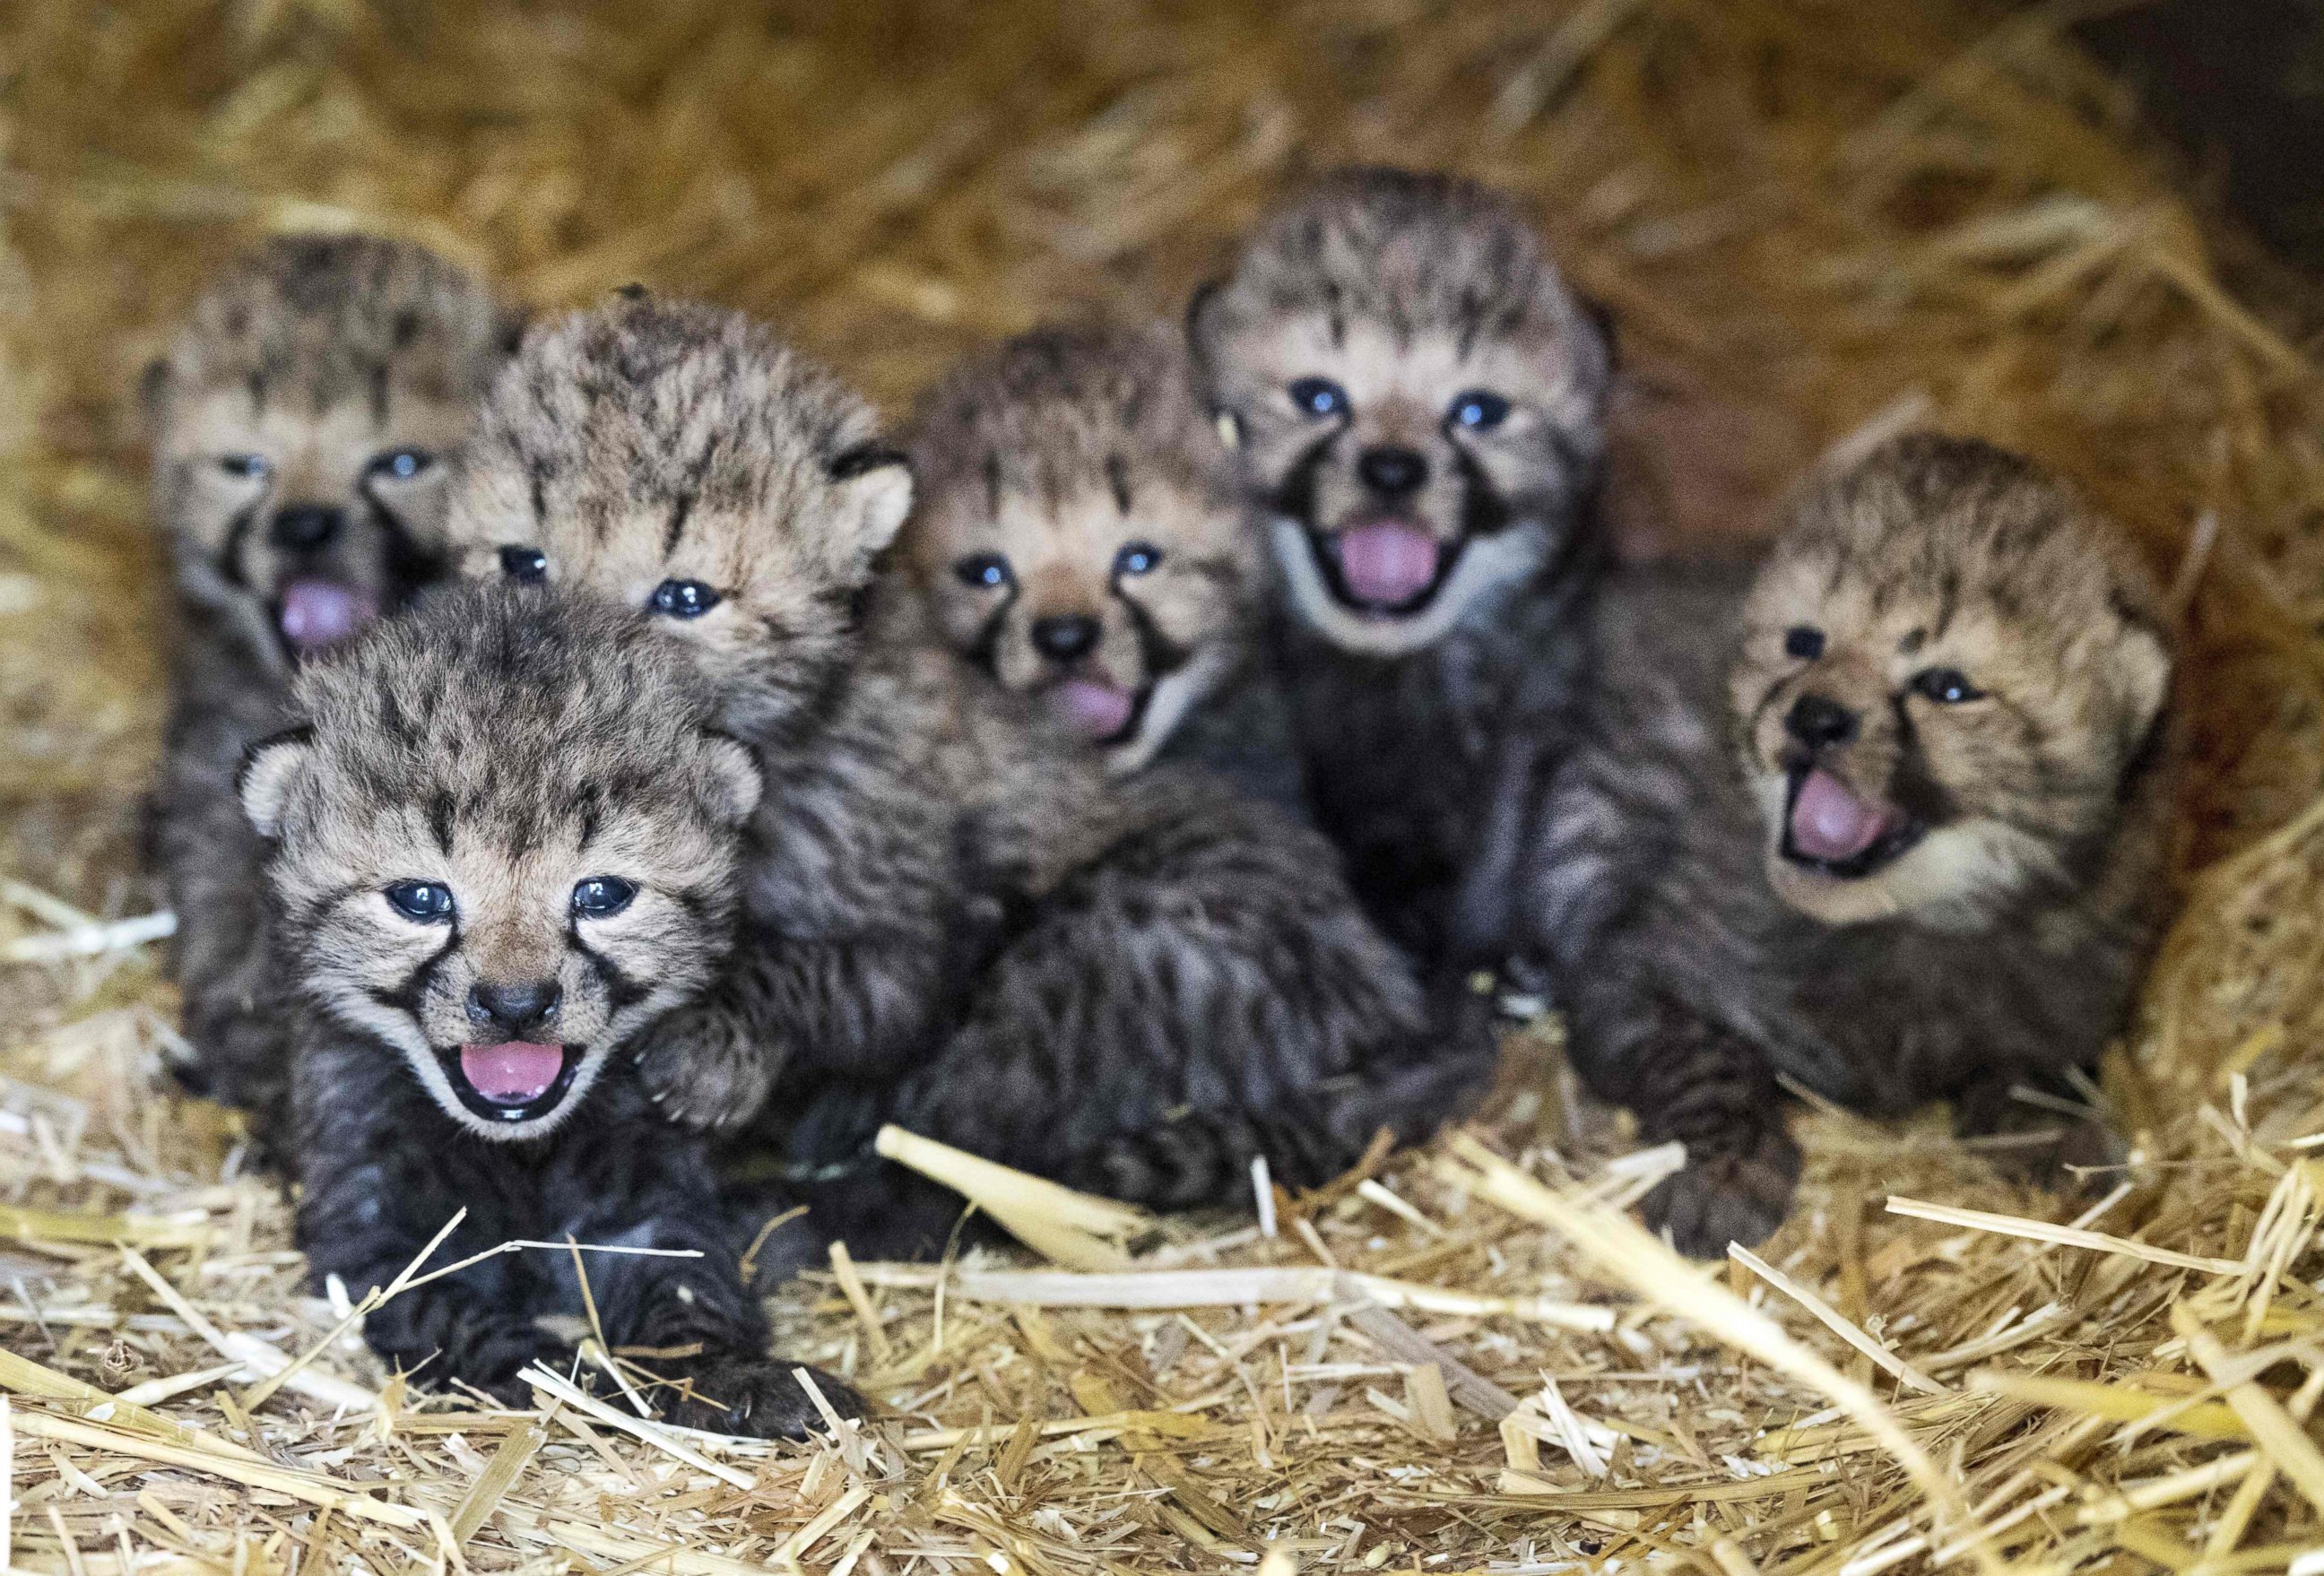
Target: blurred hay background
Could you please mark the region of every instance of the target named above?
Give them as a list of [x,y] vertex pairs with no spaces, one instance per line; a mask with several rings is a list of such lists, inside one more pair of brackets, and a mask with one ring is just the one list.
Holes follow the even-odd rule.
[[[1571,1569],[1612,1562],[1852,1576],[2011,1559],[2036,1570],[2282,1571],[2324,1535],[2324,1461],[2304,1420],[2324,1385],[2318,977],[2324,956],[2324,484],[2311,289],[2190,206],[2126,94],[2070,43],[2069,9],[1782,0],[1399,0],[791,6],[24,0],[0,18],[0,1381],[14,1506],[0,1564],[71,1576],[434,1567],[728,1574],[775,1563],[836,1570]],[[265,230],[361,225],[425,240],[546,308],[638,280],[761,310],[896,409],[959,349],[1054,314],[1172,310],[1258,209],[1306,171],[1352,159],[1443,166],[1518,189],[1620,327],[1627,361],[1617,518],[1640,551],[1748,532],[1796,466],[1865,424],[1925,418],[2035,451],[2125,516],[2187,591],[2198,763],[2184,841],[2190,900],[2133,1040],[2088,1094],[2138,1139],[2138,1160],[2072,1200],[2024,1191],[1930,1120],[1892,1129],[1817,1116],[1799,1218],[1724,1283],[1674,1269],[1609,1221],[1661,1166],[1568,1100],[1548,1033],[1521,1036],[1481,1148],[1419,1156],[1253,1230],[1174,1225],[1127,1282],[1024,1281],[987,1259],[954,1273],[845,1267],[784,1298],[787,1350],[849,1369],[898,1416],[816,1448],[671,1447],[564,1401],[526,1416],[424,1401],[374,1369],[327,1304],[301,1297],[279,1201],[236,1170],[229,1123],[151,1084],[172,1008],[149,954],[100,923],[143,914],[132,832],[157,733],[159,556],[143,525],[134,380],[205,272]],[[1265,1273],[1225,1286],[1188,1273],[1222,1265]]]

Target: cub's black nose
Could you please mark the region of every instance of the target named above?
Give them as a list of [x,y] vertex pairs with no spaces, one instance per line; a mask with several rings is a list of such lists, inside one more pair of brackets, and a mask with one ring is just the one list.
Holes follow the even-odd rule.
[[1086,614],[1049,615],[1035,620],[1030,628],[1030,638],[1037,650],[1050,659],[1062,661],[1078,658],[1095,648],[1101,638],[1101,627],[1096,618]]
[[467,1005],[467,1016],[478,1025],[488,1025],[512,1039],[522,1038],[556,1016],[561,998],[561,987],[553,979],[515,982],[480,982],[472,986]]
[[1810,693],[1801,696],[1785,717],[1785,730],[1794,740],[1812,749],[1845,744],[1856,739],[1858,724],[1857,714],[1821,694]]
[[344,512],[337,507],[311,504],[295,504],[281,510],[272,517],[268,532],[270,543],[279,549],[314,550],[327,545],[338,533],[344,522]]
[[1391,447],[1368,448],[1359,456],[1358,473],[1366,484],[1381,494],[1392,496],[1405,494],[1425,484],[1430,469],[1425,456],[1408,448]]

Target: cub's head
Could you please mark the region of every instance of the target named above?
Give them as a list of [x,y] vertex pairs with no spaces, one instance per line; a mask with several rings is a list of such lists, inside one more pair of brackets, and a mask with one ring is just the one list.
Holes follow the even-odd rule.
[[1766,814],[1767,870],[1775,892],[1798,909],[1833,925],[1900,916],[1953,929],[1981,925],[2025,888],[2089,880],[2142,773],[2154,767],[2173,670],[2170,641],[2153,582],[2119,531],[2028,463],[1982,443],[1914,436],[1888,443],[1853,468],[1811,484],[1746,601],[1744,644],[1729,677],[1745,768]]
[[780,726],[811,703],[852,647],[861,595],[911,503],[912,480],[901,454],[880,443],[871,407],[844,383],[737,312],[638,294],[537,327],[493,388],[454,484],[450,530],[464,572],[473,576],[586,587],[642,615],[691,645],[716,682],[732,727],[754,734]]
[[753,753],[714,727],[715,701],[681,650],[623,610],[586,596],[488,585],[447,589],[299,675],[294,696],[306,724],[254,747],[239,783],[245,814],[276,845],[269,869],[307,993],[341,1020],[391,1045],[453,1120],[489,1139],[523,1139],[549,1132],[584,1100],[608,1056],[652,1019],[702,988],[730,943],[742,827],[761,793]]
[[1145,764],[1189,710],[1232,670],[1247,636],[1259,567],[1174,334],[1157,328],[1030,333],[962,366],[923,399],[911,452],[920,498],[905,534],[905,558],[950,642],[1012,690],[1040,692],[1120,770]]
[[229,268],[199,299],[165,357],[149,368],[144,390],[152,438],[156,514],[171,532],[179,583],[190,596],[244,618],[268,651],[289,660],[346,639],[380,612],[396,607],[440,563],[447,462],[470,429],[476,404],[504,354],[511,327],[477,281],[422,249],[372,236],[292,236],[269,242]]
[[1331,177],[1259,228],[1231,278],[1196,297],[1189,324],[1204,382],[1251,497],[1272,516],[1270,534],[1295,611],[1325,638],[1346,650],[1388,655],[1418,650],[1443,635],[1472,605],[1555,561],[1582,528],[1601,452],[1609,351],[1600,327],[1561,279],[1533,231],[1500,196],[1447,177],[1356,170]]

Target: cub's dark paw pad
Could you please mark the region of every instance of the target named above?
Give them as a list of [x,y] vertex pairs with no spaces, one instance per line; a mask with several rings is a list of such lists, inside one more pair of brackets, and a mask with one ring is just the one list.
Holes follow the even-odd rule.
[[[661,1396],[665,1420],[678,1425],[710,1432],[751,1437],[801,1439],[829,1426],[794,1375],[795,1364],[781,1358],[736,1357],[703,1359]],[[809,1370],[825,1398],[842,1417],[862,1417],[867,1409],[862,1397],[844,1382],[819,1370]]]
[[1667,1230],[1678,1250],[1694,1258],[1714,1258],[1723,1256],[1730,1240],[1753,1247],[1780,1228],[1789,1212],[1800,1167],[1799,1152],[1786,1136],[1770,1133],[1745,1150],[1716,1152],[1692,1161],[1650,1193],[1640,1208],[1650,1230]]
[[753,1039],[729,1016],[695,1007],[672,1012],[650,1032],[648,1047],[639,1063],[642,1086],[664,1115],[687,1126],[713,1130],[730,1129],[748,1120],[763,1104],[774,1081],[779,1059],[770,1049]]

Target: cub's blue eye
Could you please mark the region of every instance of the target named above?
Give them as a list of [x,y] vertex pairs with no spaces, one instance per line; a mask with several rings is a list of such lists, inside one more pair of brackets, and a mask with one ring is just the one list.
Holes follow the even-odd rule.
[[1449,418],[1454,425],[1472,430],[1484,431],[1497,428],[1506,420],[1511,410],[1510,401],[1489,391],[1468,391],[1455,397],[1449,409]]
[[434,456],[426,451],[415,449],[401,449],[382,453],[371,461],[368,468],[372,475],[397,480],[410,480],[415,478],[435,464]]
[[698,581],[671,579],[663,581],[654,590],[650,599],[650,611],[685,621],[699,617],[715,608],[724,599],[718,591]]
[[954,567],[956,576],[965,585],[974,588],[997,589],[1008,585],[1013,576],[1006,558],[995,554],[985,553],[968,556],[957,561]]
[[498,550],[499,561],[505,576],[522,583],[538,583],[545,580],[548,568],[546,555],[539,549],[517,545],[503,545]]
[[272,469],[271,464],[264,457],[253,454],[237,454],[222,456],[218,461],[219,468],[229,475],[244,479],[260,479],[268,475]]
[[1955,705],[1984,698],[1986,693],[1975,687],[1964,675],[1956,669],[1938,668],[1923,670],[1911,680],[1911,688],[1923,697],[1940,704]]
[[1827,639],[1821,630],[1812,626],[1801,625],[1790,628],[1784,635],[1784,650],[1788,656],[1805,660],[1815,660],[1823,654]]
[[422,923],[435,923],[449,919],[455,908],[453,897],[447,887],[431,882],[407,880],[394,883],[386,888],[383,894],[391,905],[407,918]]
[[572,909],[577,917],[602,918],[617,914],[627,907],[636,895],[637,888],[632,882],[618,878],[601,877],[586,879],[576,884],[572,895]]
[[1313,418],[1321,419],[1345,413],[1349,408],[1348,396],[1342,386],[1327,379],[1308,376],[1289,383],[1287,391],[1295,405],[1304,413]]
[[1140,541],[1133,541],[1123,546],[1117,554],[1114,567],[1117,574],[1127,576],[1141,576],[1151,572],[1163,559],[1162,550],[1150,544]]

